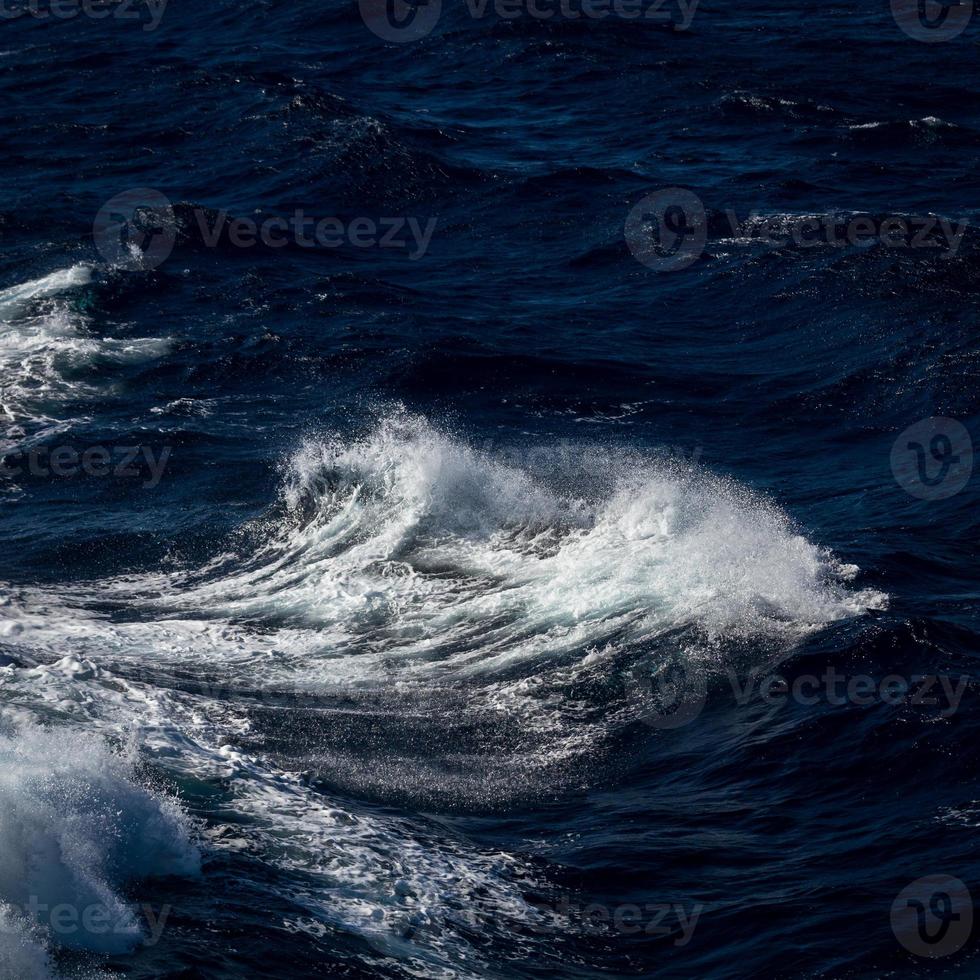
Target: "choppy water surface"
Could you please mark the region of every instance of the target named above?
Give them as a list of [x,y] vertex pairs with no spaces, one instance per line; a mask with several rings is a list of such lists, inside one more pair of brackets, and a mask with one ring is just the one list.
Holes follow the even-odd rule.
[[[980,124],[974,26],[957,7],[923,24],[884,5],[674,4],[643,18],[504,17],[447,1],[415,10],[331,2],[171,3],[56,16],[33,6],[2,22],[0,115],[5,151],[0,190],[0,978],[206,977],[975,977],[971,891],[980,895],[976,561],[977,285]],[[949,37],[923,44],[914,25]]]

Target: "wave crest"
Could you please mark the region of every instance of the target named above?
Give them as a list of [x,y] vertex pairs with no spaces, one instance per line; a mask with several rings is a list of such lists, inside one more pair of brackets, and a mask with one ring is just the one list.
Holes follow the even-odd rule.
[[366,612],[370,630],[384,629],[392,648],[418,654],[419,643],[451,649],[476,627],[487,650],[508,647],[518,657],[531,640],[577,632],[583,645],[603,644],[626,627],[625,640],[641,639],[683,626],[696,626],[710,637],[748,637],[807,630],[881,606],[883,595],[849,587],[850,574],[830,553],[806,540],[780,510],[743,487],[698,469],[624,453],[604,458],[604,472],[572,486],[567,473],[548,483],[536,479],[527,469],[478,450],[417,417],[401,413],[385,420],[364,439],[308,442],[291,460],[280,513],[251,529],[258,542],[247,572],[209,578],[194,589],[196,603],[206,599],[232,617],[287,620],[296,626],[334,626],[356,639],[356,624]]

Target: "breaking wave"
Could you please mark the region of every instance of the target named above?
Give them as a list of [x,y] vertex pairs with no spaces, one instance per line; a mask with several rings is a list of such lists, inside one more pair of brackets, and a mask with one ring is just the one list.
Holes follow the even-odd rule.
[[90,735],[23,724],[0,737],[0,963],[3,976],[45,977],[49,969],[47,950],[50,944],[104,954],[130,951],[145,936],[135,911],[119,890],[128,883],[159,875],[195,875],[201,864],[188,822],[174,803],[141,787],[135,778],[133,757],[111,750],[102,739]]
[[170,342],[147,338],[119,339],[97,335],[92,329],[82,300],[85,288],[93,284],[92,267],[78,263],[40,278],[0,291],[0,430],[0,450],[12,448],[28,432],[26,427],[41,427],[42,431],[60,430],[65,420],[59,417],[68,403],[92,399],[103,390],[89,374],[93,368],[148,360],[163,352]]
[[[404,411],[395,411],[362,437],[309,439],[287,463],[279,496],[264,517],[241,528],[215,558],[204,565],[49,589],[5,589],[0,610],[0,649],[14,661],[0,676],[8,705],[22,705],[25,719],[55,715],[73,725],[117,737],[128,731],[161,765],[223,784],[249,828],[248,841],[233,826],[213,833],[214,848],[256,850],[283,874],[313,876],[310,887],[290,887],[289,899],[309,911],[310,923],[335,923],[366,938],[377,949],[450,971],[476,962],[459,917],[481,895],[499,923],[535,921],[514,879],[528,869],[469,848],[438,845],[410,823],[363,815],[326,801],[335,792],[482,807],[556,786],[595,759],[640,710],[615,682],[641,656],[715,657],[730,643],[787,649],[813,631],[884,604],[885,596],[853,585],[858,572],[803,536],[785,513],[738,484],[692,466],[632,453],[598,453],[594,448],[559,457],[545,474],[517,450],[491,453]],[[62,835],[81,842],[34,891],[121,906],[113,883],[126,874],[147,874],[195,863],[175,817],[129,781],[123,761],[86,740],[37,733],[30,742],[3,740],[14,830],[44,845]],[[10,869],[8,902],[24,900],[13,884],[28,881],[20,864]],[[99,790],[73,802],[73,771]],[[72,623],[72,657],[61,655],[66,620]],[[86,848],[97,832],[112,848]],[[35,774],[45,764],[56,767],[47,782]]]
[[[882,594],[852,587],[857,571],[805,538],[782,511],[738,484],[699,469],[627,454],[607,455],[589,468],[587,451],[578,460],[578,477],[563,472],[543,481],[521,466],[474,448],[418,417],[397,412],[361,440],[328,439],[307,442],[289,463],[280,500],[267,517],[241,530],[233,549],[203,567],[170,574],[100,583],[100,595],[130,606],[136,602],[170,629],[180,622],[243,624],[280,634],[280,666],[301,668],[306,676],[337,682],[328,665],[342,661],[345,676],[371,677],[372,670],[480,674],[542,658],[566,658],[609,643],[636,644],[682,627],[696,628],[706,639],[775,637],[792,638],[883,604]],[[292,663],[288,641],[306,638],[298,660]],[[323,638],[317,662],[312,662],[311,637]]]
[[[8,640],[29,647],[35,660],[59,660],[60,616],[72,617],[76,655],[127,673],[217,695],[287,693],[311,698],[358,697],[366,715],[414,714],[422,704],[429,719],[465,716],[496,720],[478,728],[499,730],[501,718],[520,720],[509,744],[483,736],[471,749],[485,765],[459,764],[460,780],[445,782],[434,765],[429,779],[413,776],[416,785],[441,785],[462,797],[532,783],[530,775],[591,752],[631,714],[616,697],[614,680],[627,674],[639,657],[713,664],[731,647],[751,645],[758,656],[792,648],[806,635],[886,603],[885,595],[853,585],[858,571],[806,539],[780,509],[739,485],[695,467],[629,454],[583,452],[542,479],[513,452],[494,455],[405,412],[394,412],[362,438],[309,440],[289,461],[279,499],[264,518],[242,528],[228,548],[205,565],[169,573],[118,577],[52,595],[19,594],[6,604]],[[358,781],[407,787],[411,767],[386,765],[383,772],[347,755],[349,748],[327,734],[330,768]],[[440,765],[461,749],[448,734]],[[592,681],[593,701],[583,704],[577,685]]]

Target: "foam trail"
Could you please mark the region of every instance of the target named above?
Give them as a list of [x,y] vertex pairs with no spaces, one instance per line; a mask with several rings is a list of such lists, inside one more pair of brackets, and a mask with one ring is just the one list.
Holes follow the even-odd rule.
[[[480,908],[491,922],[536,922],[540,917],[511,879],[520,861],[499,853],[484,854],[460,843],[421,835],[409,820],[356,812],[330,802],[298,776],[233,746],[233,742],[249,733],[249,721],[233,705],[126,679],[90,663],[68,657],[42,668],[0,668],[0,692],[7,706],[18,706],[24,732],[37,731],[29,718],[55,714],[73,732],[128,734],[138,741],[143,753],[179,776],[210,782],[220,795],[215,822],[205,833],[209,851],[260,853],[266,866],[284,873],[283,892],[313,920],[360,935],[378,949],[427,964],[424,975],[480,976],[473,951],[455,932],[454,919]],[[183,850],[181,833],[162,834],[155,821],[150,825],[158,854],[151,866],[173,872],[194,867],[193,853]],[[78,739],[65,731],[62,745],[71,740],[87,758],[95,737]],[[315,928],[304,918],[288,924],[298,928]],[[21,766],[11,776],[22,782],[26,774]],[[91,783],[91,766],[77,777]],[[230,823],[220,818],[223,813],[236,814]],[[126,806],[126,815],[132,820],[133,806]]]
[[0,292],[0,322],[8,323],[23,315],[32,302],[57,296],[76,287],[90,283],[92,278],[92,268],[84,264],[78,264],[66,269],[56,271],[37,280],[14,286]]

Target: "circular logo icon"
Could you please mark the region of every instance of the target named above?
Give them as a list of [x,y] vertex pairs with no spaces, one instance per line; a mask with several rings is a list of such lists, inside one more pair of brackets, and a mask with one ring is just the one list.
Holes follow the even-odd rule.
[[946,875],[931,875],[916,880],[904,888],[896,898],[891,907],[891,927],[898,941],[908,950],[917,956],[935,958],[948,956],[958,951],[968,940],[972,931],[973,917],[972,897],[967,887],[960,879]]
[[676,659],[663,665],[639,664],[629,677],[628,687],[643,700],[639,718],[643,723],[658,729],[676,729],[693,722],[701,713],[707,700],[707,686],[704,678]]
[[440,18],[443,0],[357,0],[362,19],[372,33],[384,40],[395,43],[406,43],[421,39],[431,33]]
[[634,257],[649,268],[659,272],[675,271],[691,266],[702,254],[707,238],[707,220],[703,203],[693,192],[680,188],[673,187],[658,191],[645,197],[632,208],[625,223],[625,240]]
[[891,10],[896,23],[905,34],[915,40],[927,43],[935,43],[950,40],[960,35],[970,23],[973,11],[973,0],[909,0],[891,0]]
[[949,498],[962,490],[970,479],[973,467],[973,445],[969,432],[959,421],[947,418],[930,418],[915,424],[903,431],[894,444],[891,453],[891,468],[896,481],[909,494],[920,499],[937,500]]
[[111,267],[131,271],[149,270],[157,268],[171,255],[176,239],[176,219],[171,202],[160,192],[147,188],[135,188],[116,195],[101,208],[94,222],[94,239],[99,252]]

